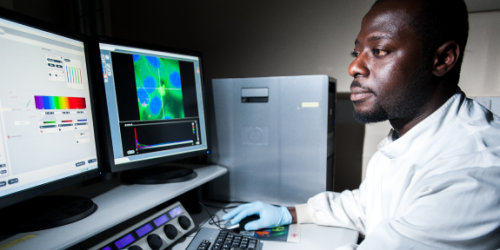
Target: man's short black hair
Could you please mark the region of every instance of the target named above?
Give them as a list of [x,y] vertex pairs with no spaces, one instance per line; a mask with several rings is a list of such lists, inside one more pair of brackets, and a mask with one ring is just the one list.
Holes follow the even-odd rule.
[[[467,6],[463,0],[421,0],[422,7],[414,17],[410,24],[422,38],[423,51],[424,55],[424,59],[427,63],[432,58],[434,53],[440,46],[449,41],[454,41],[460,46],[460,56],[455,67],[447,76],[451,82],[458,84],[459,77],[464,51],[468,38],[469,27]],[[378,4],[390,0],[377,0],[372,7]]]

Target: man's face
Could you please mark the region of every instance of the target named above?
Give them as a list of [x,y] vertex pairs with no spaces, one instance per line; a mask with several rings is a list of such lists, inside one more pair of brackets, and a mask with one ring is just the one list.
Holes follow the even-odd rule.
[[412,13],[419,7],[409,1],[386,1],[374,6],[363,19],[361,30],[357,37],[353,54],[355,58],[349,67],[349,74],[355,78],[351,86],[351,99],[354,105],[356,119],[362,122],[368,123],[400,118],[412,118],[430,97],[428,80],[429,76],[428,63],[423,59],[421,42],[418,35],[409,26]]

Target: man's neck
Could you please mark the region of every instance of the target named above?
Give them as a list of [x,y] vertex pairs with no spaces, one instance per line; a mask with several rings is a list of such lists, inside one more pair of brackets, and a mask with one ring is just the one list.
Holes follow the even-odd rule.
[[412,128],[425,119],[433,113],[438,109],[450,98],[455,94],[456,88],[453,91],[441,89],[442,90],[435,91],[433,95],[425,105],[413,116],[409,118],[398,118],[388,119],[391,125],[398,134],[399,137],[401,137],[406,133]]

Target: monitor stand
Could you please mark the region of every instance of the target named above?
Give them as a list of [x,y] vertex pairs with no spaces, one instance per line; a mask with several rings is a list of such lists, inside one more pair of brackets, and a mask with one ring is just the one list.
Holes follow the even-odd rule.
[[15,233],[37,231],[69,224],[80,220],[94,213],[97,209],[97,205],[90,199],[76,196],[70,196],[57,195],[53,196],[40,196],[8,207],[1,210],[2,218],[2,226],[0,231],[8,233]]
[[157,166],[123,171],[121,174],[121,181],[131,184],[159,184],[181,182],[187,181],[196,178],[197,174],[192,169],[184,167],[174,166],[161,166]]

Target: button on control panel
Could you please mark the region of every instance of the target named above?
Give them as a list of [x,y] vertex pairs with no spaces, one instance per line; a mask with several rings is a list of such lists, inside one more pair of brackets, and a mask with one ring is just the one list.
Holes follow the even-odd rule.
[[118,250],[122,249],[139,250],[161,250],[166,248],[195,228],[192,218],[190,216],[179,202],[177,202],[172,205],[155,214],[131,227],[128,228],[89,249],[92,250]]

